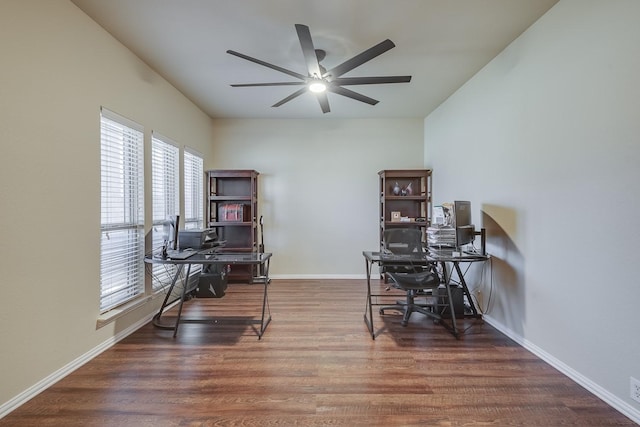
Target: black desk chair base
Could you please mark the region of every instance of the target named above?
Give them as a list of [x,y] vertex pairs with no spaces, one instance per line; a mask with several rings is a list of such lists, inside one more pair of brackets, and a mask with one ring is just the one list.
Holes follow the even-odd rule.
[[[380,315],[385,315],[387,311],[395,310],[402,313],[403,317],[401,321],[401,326],[407,326],[410,317],[412,313],[417,312],[433,318],[435,321],[439,321],[440,317],[437,313],[438,302],[435,293],[419,291],[407,291],[406,300],[400,300],[396,301],[396,304],[382,307],[378,310]],[[416,299],[425,300],[423,301],[416,302]]]
[[[401,321],[401,326],[407,326],[410,317],[412,313],[417,312],[427,316],[433,319],[435,323],[440,323],[446,317],[451,319],[452,326],[451,328],[454,336],[458,337],[455,316],[455,311],[450,286],[442,285],[446,292],[438,292],[441,285],[440,279],[436,273],[429,271],[425,271],[420,273],[387,273],[390,278],[394,283],[394,286],[406,292],[406,301],[399,301],[394,305],[381,307],[378,312],[383,316],[387,310],[395,310],[403,313],[403,317]],[[417,303],[415,298],[422,298],[426,298],[424,302]]]

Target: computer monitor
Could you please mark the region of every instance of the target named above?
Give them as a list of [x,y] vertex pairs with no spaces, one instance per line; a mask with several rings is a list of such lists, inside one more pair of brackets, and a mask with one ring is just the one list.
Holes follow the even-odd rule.
[[454,201],[454,215],[455,221],[456,243],[456,247],[460,248],[465,245],[473,243],[475,239],[475,227],[472,223],[471,210],[471,203],[468,201]]
[[471,216],[471,203],[468,201],[454,201],[454,223],[456,227],[461,226],[465,226],[472,225]]
[[177,250],[178,246],[179,220],[181,216],[178,215],[174,215],[164,223],[164,239],[167,250]]

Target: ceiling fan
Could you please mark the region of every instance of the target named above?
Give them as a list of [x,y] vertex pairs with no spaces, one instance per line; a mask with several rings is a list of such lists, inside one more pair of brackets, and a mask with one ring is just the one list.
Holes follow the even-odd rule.
[[391,40],[387,39],[329,70],[325,69],[320,63],[324,59],[326,52],[320,49],[315,50],[308,25],[295,24],[295,26],[307,67],[307,74],[301,74],[228,49],[227,53],[289,75],[301,81],[263,83],[231,84],[232,87],[285,86],[304,86],[271,107],[278,107],[308,91],[314,92],[324,114],[330,112],[327,91],[343,96],[372,105],[376,105],[379,101],[348,89],[342,86],[395,83],[409,83],[412,76],[357,77],[340,77],[344,74],[396,46]]

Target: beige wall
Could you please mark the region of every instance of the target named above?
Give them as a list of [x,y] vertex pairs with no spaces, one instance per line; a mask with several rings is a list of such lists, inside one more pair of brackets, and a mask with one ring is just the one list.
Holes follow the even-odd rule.
[[307,120],[215,120],[215,140],[212,164],[216,168],[254,169],[259,170],[260,210],[265,220],[265,250],[275,253],[271,265],[271,274],[273,278],[284,277],[364,277],[362,250],[378,248],[379,210],[378,170],[387,169],[422,168],[423,156],[423,135],[422,120],[402,119],[350,120],[322,119]]
[[635,265],[639,233],[640,131],[640,2],[633,0],[561,0],[557,5],[425,120],[426,164],[434,167],[436,200],[471,199],[475,218],[488,229],[493,271],[485,277],[494,286],[481,289],[486,303],[490,290],[494,291],[487,319],[595,393],[640,422],[640,404],[629,399],[629,376],[640,379],[640,332],[637,315],[640,292]]
[[[99,121],[100,107],[104,106],[143,125],[145,129],[145,150],[150,151],[150,131],[155,130],[210,157],[210,142],[213,138],[210,119],[67,0],[3,0],[0,4],[0,51],[2,55],[0,70],[0,270],[2,274],[0,280],[0,406],[116,336],[152,312],[155,301],[104,327],[97,329],[99,288],[100,166]],[[151,222],[151,193],[146,191],[147,223]]]

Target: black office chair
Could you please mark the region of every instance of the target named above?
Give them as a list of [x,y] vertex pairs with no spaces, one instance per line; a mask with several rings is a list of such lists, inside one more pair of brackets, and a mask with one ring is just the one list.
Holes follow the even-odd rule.
[[[422,232],[417,228],[393,228],[384,230],[383,239],[383,252],[393,255],[408,256],[423,252]],[[402,263],[387,265],[384,268],[384,272],[419,272],[424,270],[422,265],[415,265],[408,263]]]
[[[384,272],[391,280],[395,288],[405,291],[406,295],[405,301],[399,301],[394,305],[382,307],[379,311],[382,316],[386,310],[394,310],[403,312],[402,326],[406,326],[410,317],[413,312],[419,312],[438,321],[442,319],[440,307],[441,305],[438,290],[441,283],[435,264],[416,263],[411,261],[411,254],[415,255],[423,252],[422,232],[416,228],[385,229],[383,236],[383,245],[384,251],[391,254],[391,261],[384,266]],[[416,303],[416,297],[431,297],[430,303]],[[450,292],[447,292],[448,299],[447,304],[452,311]],[[406,256],[406,261],[401,257]]]
[[418,228],[410,228],[405,227],[401,228],[392,228],[384,230],[383,240],[384,248],[398,254],[402,254],[418,252],[422,252],[422,231]]

